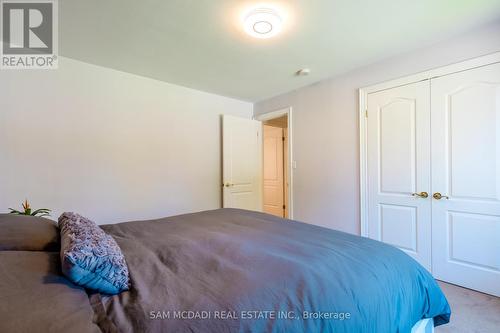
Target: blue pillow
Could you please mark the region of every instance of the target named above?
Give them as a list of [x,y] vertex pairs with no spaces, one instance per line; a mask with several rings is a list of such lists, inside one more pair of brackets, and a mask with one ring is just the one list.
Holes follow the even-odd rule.
[[107,294],[116,294],[129,289],[129,274],[125,259],[117,243],[111,236],[107,234],[96,224],[92,221],[75,213],[69,213],[65,212],[59,217],[58,222],[61,234],[61,250],[60,254],[63,274],[74,283],[83,287]]

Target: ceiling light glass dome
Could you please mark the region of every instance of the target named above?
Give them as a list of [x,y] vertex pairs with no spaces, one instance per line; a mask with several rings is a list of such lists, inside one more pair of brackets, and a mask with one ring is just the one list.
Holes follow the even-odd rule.
[[278,13],[274,10],[270,8],[257,8],[252,10],[245,16],[244,23],[244,27],[246,32],[253,37],[262,39],[266,38],[270,38],[276,35],[281,31],[282,27],[282,20]]

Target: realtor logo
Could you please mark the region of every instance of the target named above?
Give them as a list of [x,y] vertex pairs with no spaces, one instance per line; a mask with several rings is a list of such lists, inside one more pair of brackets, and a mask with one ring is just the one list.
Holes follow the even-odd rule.
[[40,0],[34,1],[4,0],[0,0],[1,6],[1,11],[2,29],[1,34],[2,40],[1,47],[1,69],[53,69],[57,68],[57,27],[57,0]]

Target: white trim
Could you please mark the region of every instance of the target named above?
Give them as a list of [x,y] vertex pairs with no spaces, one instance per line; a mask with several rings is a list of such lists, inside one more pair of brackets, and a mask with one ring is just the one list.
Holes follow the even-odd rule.
[[288,116],[291,112],[291,107],[286,107],[288,108],[277,109],[279,110],[272,111],[257,115],[253,118],[256,120],[262,121],[266,121],[272,119],[278,118],[282,116],[287,115]]
[[288,186],[288,218],[293,219],[294,215],[293,206],[294,208],[293,199],[293,170],[294,172],[293,163],[293,134],[292,107],[287,107],[281,109],[261,114],[254,116],[254,120],[264,121],[276,118],[287,115],[288,137]]
[[366,120],[367,104],[367,94],[364,89],[359,89],[359,109],[360,107],[359,117],[360,131],[359,129],[360,141],[360,232],[361,236],[368,237],[368,219],[367,215],[368,211],[368,200],[367,195],[368,191],[367,182],[368,177],[367,174],[367,163],[366,159],[367,153],[367,124]]
[[367,94],[400,86],[420,81],[427,80],[450,74],[488,65],[500,62],[500,52],[496,52],[491,54],[467,60],[442,67],[440,67],[418,73],[400,78],[388,81],[362,88]]
[[367,120],[366,116],[367,108],[367,100],[368,94],[421,81],[430,80],[439,77],[496,63],[500,63],[500,52],[496,52],[491,54],[467,60],[461,62],[446,66],[429,70],[412,75],[365,87],[359,89],[359,122],[360,154],[360,226],[361,236],[368,237],[368,199],[367,195],[368,191],[367,176]]

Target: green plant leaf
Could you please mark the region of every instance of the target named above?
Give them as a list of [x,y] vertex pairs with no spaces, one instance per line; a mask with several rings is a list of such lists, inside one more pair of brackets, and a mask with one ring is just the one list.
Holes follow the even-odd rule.
[[22,215],[23,213],[17,210],[11,208],[7,208],[10,210],[9,214],[13,214]]
[[48,214],[52,211],[50,209],[46,209],[42,208],[43,209],[38,209],[31,213],[31,216],[37,216],[39,214],[40,217],[46,216],[50,216],[50,214]]
[[51,209],[42,208],[33,211],[30,205],[26,199],[22,204],[24,211],[20,211],[10,208],[8,209],[10,210],[9,214],[23,215],[34,216],[39,216],[41,217],[46,216],[50,216]]

